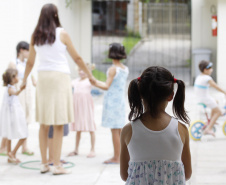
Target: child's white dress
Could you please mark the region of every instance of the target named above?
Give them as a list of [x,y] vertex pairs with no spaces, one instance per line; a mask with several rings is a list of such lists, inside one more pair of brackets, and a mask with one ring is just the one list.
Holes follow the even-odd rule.
[[8,85],[5,90],[5,91],[0,112],[0,137],[3,137],[9,139],[9,140],[14,139],[21,139],[26,138],[28,134],[26,121],[25,114],[19,100],[18,96],[14,95],[9,96],[8,89],[13,88],[16,92],[16,90],[15,86],[9,85]]
[[125,185],[186,185],[185,177],[184,166],[181,160],[181,156],[183,148],[183,143],[182,143],[178,129],[178,119],[172,118],[168,126],[164,129],[160,131],[153,131],[149,129],[138,119],[132,123],[132,137],[127,147],[129,152],[130,158],[128,172],[128,177]]

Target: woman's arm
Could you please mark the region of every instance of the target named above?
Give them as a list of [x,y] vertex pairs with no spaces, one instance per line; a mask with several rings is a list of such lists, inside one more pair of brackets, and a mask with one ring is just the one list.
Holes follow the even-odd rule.
[[130,123],[129,123],[122,129],[120,141],[121,148],[120,157],[120,175],[123,181],[126,181],[128,177],[128,165],[130,158],[127,146],[129,143],[131,139],[132,135],[132,128]]
[[179,129],[181,137],[183,141],[182,142],[184,143],[183,152],[182,150],[182,155],[181,159],[184,165],[185,173],[185,179],[188,180],[189,180],[192,174],[191,156],[190,152],[189,137],[188,128],[187,130],[186,126],[180,123],[179,124]]
[[63,30],[62,32],[61,30],[60,38],[63,43],[67,46],[67,49],[70,55],[76,64],[87,74],[89,79],[93,79],[94,78],[92,74],[88,68],[87,67],[83,60],[77,52],[73,45],[72,41],[71,41],[70,37],[67,32]]
[[36,52],[34,48],[34,45],[32,45],[32,37],[31,40],[29,48],[29,55],[26,66],[25,71],[23,82],[21,86],[21,88],[25,87],[26,86],[26,82],[29,75],[33,67],[35,62]]
[[99,88],[104,90],[108,90],[111,85],[114,78],[116,74],[116,69],[115,67],[111,67],[109,70],[108,76],[106,82],[102,82],[97,80],[96,83],[91,84]]
[[215,80],[210,80],[209,82],[210,86],[225,94],[226,96],[226,92],[217,85],[214,81]]

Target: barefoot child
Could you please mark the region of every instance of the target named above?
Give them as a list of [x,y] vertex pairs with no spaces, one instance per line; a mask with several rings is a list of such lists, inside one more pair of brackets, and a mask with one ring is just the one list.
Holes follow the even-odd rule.
[[[9,163],[13,163],[15,164],[20,163],[20,160],[16,158],[16,153],[19,148],[24,142],[27,137],[27,125],[26,121],[25,114],[19,100],[18,96],[21,92],[24,89],[21,89],[17,91],[15,86],[18,82],[18,71],[15,69],[7,69],[5,73],[3,75],[4,86],[6,86],[6,91],[4,95],[0,113],[0,137],[8,138],[7,139],[7,147],[8,161]],[[19,140],[16,146],[12,152],[11,149],[11,140],[14,139],[19,139]]]
[[95,86],[104,90],[106,90],[104,97],[103,109],[102,118],[102,126],[105,127],[110,128],[112,133],[112,137],[114,150],[114,156],[103,163],[107,164],[115,164],[119,163],[120,151],[120,138],[121,130],[125,123],[126,116],[125,115],[125,91],[126,83],[129,71],[127,67],[120,62],[120,60],[125,59],[126,55],[124,46],[119,43],[114,43],[110,45],[108,58],[112,59],[113,65],[108,69],[107,74],[107,82],[96,81]]
[[[71,130],[77,132],[76,135],[76,143],[75,150],[67,155],[69,156],[73,156],[78,155],[79,151],[79,145],[81,136],[81,132],[90,132],[91,140],[91,148],[90,153],[86,156],[89,158],[95,157],[95,134],[96,126],[94,120],[94,105],[93,100],[91,94],[91,90],[92,86],[88,78],[86,73],[80,69],[79,70],[79,76],[81,77],[72,81],[72,85],[74,90],[73,96],[74,102],[74,112],[75,122],[71,124]],[[94,66],[90,66],[87,63],[87,67],[94,70]]]
[[201,61],[199,65],[199,68],[201,72],[201,74],[197,76],[194,84],[195,92],[197,98],[200,103],[204,103],[207,107],[211,108],[211,119],[209,124],[204,131],[203,134],[209,134],[215,136],[214,132],[212,130],[213,126],[216,122],[216,120],[220,117],[222,113],[217,103],[209,93],[209,86],[210,86],[223,93],[226,94],[226,92],[217,85],[214,81],[210,75],[211,75],[213,71],[212,66],[213,65],[211,62],[205,61]]
[[[178,118],[188,124],[189,119],[184,108],[185,94],[185,86],[183,81],[175,79],[169,71],[164,68],[156,66],[147,68],[140,77],[131,81],[129,86],[128,97],[131,110],[129,116],[130,123],[125,126],[122,130],[121,139],[121,144],[120,167],[121,178],[126,181],[126,185],[149,185],[160,184],[164,185],[168,184],[172,185],[177,184],[185,185],[186,181],[191,177],[191,159],[189,143],[189,136],[188,131],[185,125],[179,122]],[[173,100],[173,112],[177,119],[171,116],[164,111],[169,101]],[[174,96],[174,84],[176,83],[178,87],[175,97]]]

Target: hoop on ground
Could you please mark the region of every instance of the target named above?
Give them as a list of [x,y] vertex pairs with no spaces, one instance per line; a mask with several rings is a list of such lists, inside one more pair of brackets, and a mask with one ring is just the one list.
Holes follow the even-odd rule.
[[[37,160],[35,161],[29,161],[21,163],[20,164],[19,166],[22,168],[32,170],[40,170],[39,166],[40,166],[41,161]],[[71,162],[67,162],[67,164],[64,164],[64,168],[66,169],[67,168],[71,168],[75,166],[75,164]],[[35,167],[30,167],[30,163],[31,165],[33,162],[33,166],[37,166]]]

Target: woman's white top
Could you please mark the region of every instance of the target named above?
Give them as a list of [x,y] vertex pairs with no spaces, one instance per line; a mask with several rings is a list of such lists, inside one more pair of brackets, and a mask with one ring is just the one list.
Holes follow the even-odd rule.
[[167,184],[171,185],[176,184],[185,184],[185,178],[184,167],[181,158],[182,153],[183,149],[183,145],[178,129],[178,120],[172,117],[170,122],[166,128],[160,131],[153,131],[149,129],[138,119],[132,123],[132,136],[130,142],[127,147],[129,152],[130,158],[129,166],[128,171],[128,178],[125,185],[134,185],[139,184],[146,185],[153,184],[151,185]]
[[70,70],[66,56],[66,45],[61,42],[60,38],[60,34],[63,29],[64,28],[57,27],[56,30],[56,35],[55,42],[52,44],[46,44],[37,46],[37,45],[34,46],[39,59],[39,62],[38,71],[56,71],[65,73],[70,74]]

